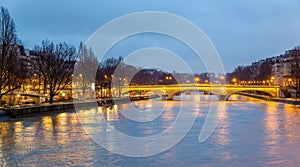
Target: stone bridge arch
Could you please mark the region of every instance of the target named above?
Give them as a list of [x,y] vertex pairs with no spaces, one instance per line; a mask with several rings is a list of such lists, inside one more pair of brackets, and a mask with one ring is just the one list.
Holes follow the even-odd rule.
[[[128,87],[127,90],[132,91],[144,91],[153,92],[157,93],[160,97],[162,99],[173,99],[176,95],[176,94],[188,91],[202,91],[210,93],[215,95],[221,100],[228,100],[231,95],[240,92],[249,91],[253,91],[264,92],[272,97],[279,97],[280,91],[280,87],[273,86],[257,85],[210,85],[206,84],[202,85],[186,85],[182,84],[184,85],[158,85],[138,86]],[[126,91],[122,91],[122,94],[126,93]]]
[[172,99],[179,94],[181,94],[187,92],[206,92],[210,94],[212,94],[218,97],[219,99],[219,96],[216,92],[208,90],[200,89],[192,88],[194,89],[188,89],[180,90],[180,89],[167,92],[168,99]]
[[249,88],[245,89],[227,89],[226,96],[225,95],[225,100],[228,100],[229,99],[231,95],[239,93],[248,93],[256,91],[257,92],[261,92],[271,97],[279,97],[280,89],[281,88],[268,88],[264,89],[260,88]]

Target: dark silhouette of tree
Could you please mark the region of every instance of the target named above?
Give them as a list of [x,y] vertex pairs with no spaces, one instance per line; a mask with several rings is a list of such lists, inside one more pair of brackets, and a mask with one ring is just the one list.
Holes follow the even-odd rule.
[[269,61],[265,61],[259,66],[258,70],[258,74],[256,78],[256,80],[261,80],[259,81],[268,80],[271,78],[272,70],[272,66]]
[[230,82],[232,79],[233,78],[235,78],[239,81],[249,81],[253,73],[252,74],[252,70],[250,66],[239,66],[232,72],[231,76],[232,78],[231,77]]
[[[97,88],[98,86],[102,88],[100,89],[104,88],[110,90],[111,90],[112,86],[112,81],[114,77],[114,73],[119,64],[123,63],[123,57],[115,58],[111,57],[113,58],[109,58],[100,63],[100,64],[97,70],[96,77],[96,84]],[[111,94],[111,92],[108,92],[108,94]]]
[[3,95],[7,94],[16,89],[20,88],[21,85],[26,75],[26,70],[25,70],[20,57],[20,48],[17,44],[17,38],[15,24],[9,13],[7,9],[1,6],[0,21],[0,76],[0,99],[1,101]]
[[268,80],[271,78],[272,70],[272,66],[271,62],[267,61],[263,61],[257,65],[245,66],[239,66],[232,72],[230,76],[231,76],[230,80],[232,83],[232,79],[235,78],[236,78],[238,82],[241,81],[246,81],[257,80],[259,81]]
[[40,46],[36,46],[35,48],[39,55],[38,60],[34,63],[37,71],[43,76],[44,80],[44,84],[49,91],[49,102],[52,103],[55,96],[59,94],[60,90],[66,89],[66,86],[70,84],[72,80],[71,76],[72,76],[76,58],[77,56],[75,47],[64,43],[60,43],[56,45],[48,40],[43,40]]

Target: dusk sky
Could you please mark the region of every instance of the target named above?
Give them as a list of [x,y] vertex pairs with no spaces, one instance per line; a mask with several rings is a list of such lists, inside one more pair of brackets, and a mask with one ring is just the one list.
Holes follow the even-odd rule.
[[[246,65],[250,63],[264,58],[278,55],[300,44],[300,0],[268,0],[264,1],[258,0],[247,1],[241,0],[219,0],[215,1],[205,0],[190,0],[186,1],[174,0],[167,1],[157,0],[127,0],[123,1],[111,0],[107,1],[97,0],[82,1],[74,0],[1,0],[1,5],[7,7],[17,26],[17,34],[27,48],[31,48],[35,45],[39,44],[43,39],[49,39],[56,42],[61,41],[65,41],[78,46],[80,41],[85,41],[100,27],[109,21],[120,16],[134,12],[153,11],[169,12],[180,16],[187,19],[195,24],[205,32],[216,48],[223,62],[226,71],[230,72],[238,65]],[[153,41],[147,34],[146,37],[140,37],[136,39],[146,38],[148,40],[139,40],[140,47],[133,46],[128,44],[124,45],[128,50],[123,53],[114,52],[119,55],[123,56],[143,47],[157,47],[168,40],[172,46],[174,42],[169,39],[162,38],[162,42],[158,42],[159,37],[155,36]],[[179,50],[184,47],[176,47],[177,51],[174,51],[189,61],[194,62],[189,56],[190,52]],[[148,41],[147,45],[143,45],[143,41]],[[138,41],[130,39],[131,42]],[[163,48],[168,46],[162,45]]]

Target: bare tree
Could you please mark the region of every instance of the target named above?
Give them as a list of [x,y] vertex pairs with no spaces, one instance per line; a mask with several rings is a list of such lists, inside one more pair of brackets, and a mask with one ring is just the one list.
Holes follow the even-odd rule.
[[240,81],[244,80],[245,81],[249,81],[251,77],[251,75],[253,75],[252,71],[251,70],[251,66],[239,66],[236,68],[235,69],[231,75],[232,78],[231,77],[230,82],[233,77],[234,78],[235,78]]
[[1,49],[0,54],[0,101],[2,98],[2,96],[16,89],[20,88],[21,85],[25,75],[24,73],[26,72],[19,56],[20,54],[19,46],[17,44],[17,37],[16,33],[15,24],[9,13],[7,9],[3,7],[1,7],[0,20],[0,45]]
[[79,47],[79,51],[78,56],[76,63],[76,68],[74,72],[74,77],[77,77],[72,81],[76,81],[77,82],[79,87],[82,91],[82,95],[86,95],[86,91],[89,90],[91,94],[92,93],[93,93],[92,83],[95,83],[95,77],[99,63],[95,54],[92,49],[93,48],[87,48],[87,46],[82,43],[81,43]]
[[111,58],[106,59],[102,62],[101,62],[97,70],[96,79],[97,86],[99,86],[102,88],[100,89],[105,88],[109,90],[108,94],[111,94],[111,89],[112,81],[114,76],[113,75],[116,69],[120,64],[121,63],[123,63],[123,59],[122,57],[116,58],[113,57]]
[[37,71],[43,76],[44,80],[44,87],[49,90],[49,102],[52,103],[54,98],[54,96],[58,95],[60,91],[66,88],[66,86],[70,84],[72,79],[72,75],[75,63],[76,57],[76,50],[74,46],[69,45],[65,43],[60,43],[56,45],[48,40],[43,40],[40,46],[36,46],[35,48],[39,55],[38,60],[34,63]]

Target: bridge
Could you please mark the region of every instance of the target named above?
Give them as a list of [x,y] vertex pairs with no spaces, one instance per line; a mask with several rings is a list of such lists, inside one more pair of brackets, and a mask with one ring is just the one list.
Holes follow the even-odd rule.
[[174,85],[149,85],[137,86],[119,87],[120,93],[123,95],[129,95],[130,93],[149,92],[153,93],[160,96],[162,100],[163,99],[166,99],[171,100],[176,96],[184,92],[189,92],[196,91],[203,92],[211,94],[213,94],[218,97],[219,100],[228,100],[231,95],[234,94],[241,92],[251,92],[255,91],[258,92],[262,92],[267,95],[271,97],[280,97],[280,87],[278,86],[255,85],[246,85],[218,84],[178,84]]

